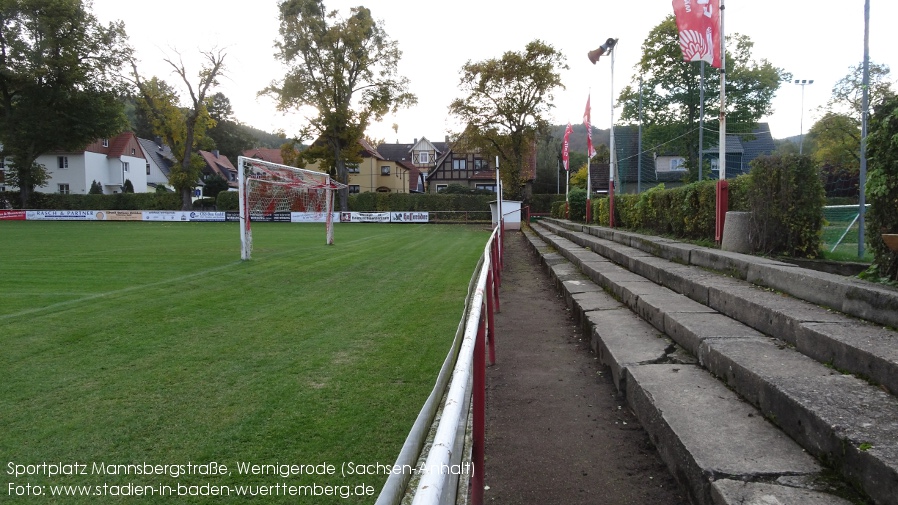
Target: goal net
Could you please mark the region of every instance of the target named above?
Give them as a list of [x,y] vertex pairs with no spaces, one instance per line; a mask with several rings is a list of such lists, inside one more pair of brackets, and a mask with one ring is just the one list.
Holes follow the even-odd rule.
[[241,259],[246,260],[250,259],[252,250],[252,239],[251,222],[265,220],[279,213],[303,213],[302,221],[322,222],[326,223],[326,244],[333,244],[333,204],[335,191],[347,186],[331,180],[329,174],[239,156],[237,162],[241,244]]

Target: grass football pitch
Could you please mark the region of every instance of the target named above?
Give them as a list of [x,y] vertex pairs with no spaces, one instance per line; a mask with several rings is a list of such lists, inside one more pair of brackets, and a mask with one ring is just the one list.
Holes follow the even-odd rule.
[[387,477],[383,465],[392,465],[413,422],[428,395],[461,318],[467,286],[489,233],[484,227],[425,225],[337,224],[334,246],[324,246],[324,225],[262,223],[255,225],[253,261],[240,262],[237,224],[220,223],[0,222],[0,465],[0,503],[204,503],[372,503]]

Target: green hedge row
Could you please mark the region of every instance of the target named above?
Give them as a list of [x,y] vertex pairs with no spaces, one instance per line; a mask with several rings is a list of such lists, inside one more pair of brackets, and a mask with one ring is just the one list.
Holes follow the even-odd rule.
[[[181,210],[181,199],[179,194],[173,193],[122,193],[106,195],[92,194],[65,194],[33,192],[26,208],[34,209],[57,210]],[[18,192],[2,192],[0,196],[0,201],[4,200],[14,208],[21,208],[20,196]]]
[[[751,173],[729,180],[729,210],[752,212],[751,241],[755,252],[803,257],[815,257],[819,254],[821,233],[823,224],[823,207],[826,203],[824,189],[810,157],[789,155],[761,157],[753,161]],[[639,194],[615,194],[615,227],[693,240],[714,242],[715,236],[716,180],[705,180],[667,190],[661,185]],[[595,223],[606,226],[610,223],[610,207],[608,197],[593,201],[592,218]],[[573,189],[570,193],[570,220],[583,221],[585,214],[585,196]],[[565,206],[563,201],[552,204],[553,217],[564,218]]]

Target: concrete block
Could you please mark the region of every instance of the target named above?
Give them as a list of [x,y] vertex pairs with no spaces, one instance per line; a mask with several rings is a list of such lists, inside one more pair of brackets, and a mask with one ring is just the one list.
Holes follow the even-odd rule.
[[804,322],[799,325],[796,332],[795,345],[796,349],[822,363],[830,364],[837,369],[859,375],[885,387],[893,394],[898,394],[898,332],[861,321],[847,320],[842,322],[826,323]]
[[635,365],[629,368],[626,386],[628,401],[671,471],[688,491],[692,502],[701,505],[713,505],[711,480],[731,477],[737,480],[752,480],[764,476],[817,474],[820,470],[819,464],[781,431],[770,425],[756,409],[743,401],[707,372],[694,365]]
[[811,454],[825,461],[867,494],[877,504],[898,505],[898,399],[867,382],[848,375],[843,375],[771,339],[709,340],[702,342],[700,355],[709,370],[723,379],[726,384],[750,402]]
[[725,215],[723,234],[721,240],[721,250],[747,254],[752,252],[752,247],[750,239],[750,230],[751,212],[728,211]]
[[838,322],[842,320],[842,316],[795,298],[763,289],[750,284],[739,285],[731,283],[715,284],[709,287],[709,306],[718,311],[766,334],[783,340],[791,344],[795,344],[795,335],[799,325],[805,322]]
[[852,502],[828,493],[812,490],[783,485],[759,482],[746,482],[729,479],[723,479],[714,482],[710,491],[714,505],[811,505],[851,505]]
[[706,339],[717,338],[745,338],[749,337],[762,338],[763,334],[747,326],[717,312],[681,312],[664,315],[664,332],[678,344],[688,351],[699,357],[700,344]]
[[674,292],[666,288],[655,285],[658,289],[639,295],[635,307],[630,305],[638,315],[661,331],[665,331],[665,315],[684,313],[717,313],[713,309],[694,301],[683,295]]
[[643,321],[626,308],[613,309],[588,313],[593,326],[591,345],[601,363],[610,368],[614,383],[619,391],[623,392],[626,388],[627,367],[639,364],[656,363],[665,359],[666,355],[674,349],[673,343],[662,334]]

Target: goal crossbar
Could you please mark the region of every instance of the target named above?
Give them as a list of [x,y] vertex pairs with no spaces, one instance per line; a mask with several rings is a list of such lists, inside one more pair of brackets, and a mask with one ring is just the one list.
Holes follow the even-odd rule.
[[251,222],[254,216],[296,211],[311,212],[322,217],[326,225],[326,244],[333,244],[333,212],[334,192],[347,186],[331,179],[329,174],[240,156],[237,161],[239,213],[241,244],[241,258],[247,260],[251,258],[252,244]]

